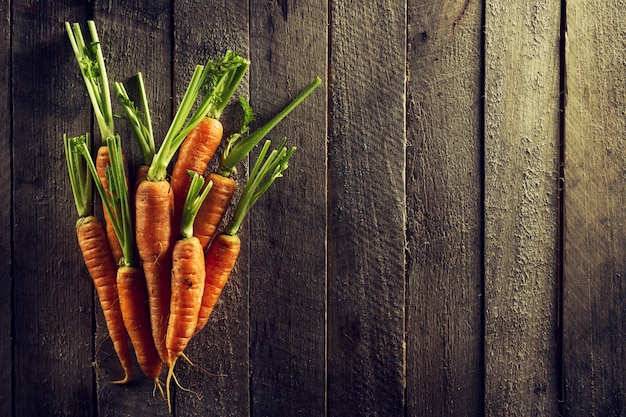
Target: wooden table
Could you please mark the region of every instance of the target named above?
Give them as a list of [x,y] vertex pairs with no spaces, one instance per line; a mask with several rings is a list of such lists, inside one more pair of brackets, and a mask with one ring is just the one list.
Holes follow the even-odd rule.
[[[540,1],[391,1],[361,2],[304,0],[207,2],[147,0],[69,1],[19,0],[0,3],[0,136],[1,247],[0,340],[0,416],[166,416],[166,403],[154,393],[152,383],[139,375],[127,386],[110,385],[102,376],[117,370],[93,288],[79,253],[74,232],[76,216],[63,153],[62,136],[95,131],[88,99],[62,24],[96,20],[112,80],[127,82],[138,71],[144,73],[158,138],[162,139],[194,66],[231,48],[247,55],[253,63],[240,91],[256,108],[258,125],[271,117],[317,75],[324,85],[272,132],[271,139],[286,138],[299,149],[284,177],[257,204],[242,228],[243,253],[207,328],[190,344],[187,353],[202,370],[181,363],[177,375],[181,384],[201,395],[175,390],[175,416],[626,416],[626,235],[625,231],[626,4],[596,0]],[[225,129],[234,129],[235,114],[225,116]],[[131,162],[140,158],[137,149],[129,151]],[[238,172],[245,179],[248,164]]]

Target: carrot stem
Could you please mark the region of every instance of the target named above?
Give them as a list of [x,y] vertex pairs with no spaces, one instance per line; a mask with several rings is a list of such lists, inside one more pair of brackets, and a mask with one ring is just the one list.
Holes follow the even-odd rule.
[[193,236],[193,226],[197,213],[209,192],[212,187],[212,181],[207,182],[206,186],[204,186],[205,182],[204,178],[200,175],[192,171],[187,171],[192,178],[192,180],[186,198],[183,209],[180,229],[182,238],[188,238]]
[[288,161],[295,151],[295,146],[288,149],[285,146],[285,140],[281,141],[278,147],[267,155],[271,144],[268,139],[264,144],[247,181],[245,185],[230,222],[225,229],[225,233],[231,235],[235,235],[248,212],[257,201],[260,196],[266,192],[276,179],[282,176],[282,172],[288,168]]
[[281,121],[303,101],[320,85],[321,79],[317,76],[302,92],[279,113],[261,127],[242,140],[230,145],[224,154],[218,170],[219,175],[230,176],[235,166],[248,155],[251,150]]
[[[73,151],[71,143],[72,141],[65,133],[63,137],[67,164],[70,181],[75,203],[79,217],[84,217],[90,214],[92,194],[92,175],[85,162],[79,154]],[[87,147],[89,153],[90,139],[90,134],[85,134],[81,139]]]
[[98,35],[94,21],[90,20],[87,22],[91,40],[88,46],[83,36],[80,25],[75,22],[72,26],[69,22],[65,22],[66,30],[73,50],[82,74],[101,134],[103,140],[115,135],[113,113],[112,108],[107,74],[100,41]]
[[129,97],[123,83],[117,81],[114,85],[119,99],[125,111],[126,115],[125,119],[129,121],[142,154],[143,160],[145,165],[150,165],[154,156],[156,151],[153,130],[145,87],[142,74],[140,71],[136,75],[143,113]]

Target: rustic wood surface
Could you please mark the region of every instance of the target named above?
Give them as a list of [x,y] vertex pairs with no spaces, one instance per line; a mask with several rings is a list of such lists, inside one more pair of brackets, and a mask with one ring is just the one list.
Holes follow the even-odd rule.
[[[626,237],[624,233],[626,100],[626,3],[591,0],[560,1],[380,0],[371,3],[313,0],[195,2],[158,0],[26,1],[0,2],[0,140],[5,150],[0,157],[0,220],[6,229],[0,236],[2,293],[0,303],[0,416],[168,416],[167,406],[140,372],[124,387],[106,382],[120,373],[74,233],[76,213],[63,155],[62,135],[96,131],[87,95],[65,32],[64,23],[96,20],[111,79],[131,85],[138,70],[145,77],[159,144],[181,97],[194,66],[231,48],[248,56],[252,65],[237,94],[247,96],[257,113],[257,126],[269,119],[317,75],[324,84],[269,135],[274,139],[285,137],[299,149],[284,175],[257,204],[242,228],[243,252],[208,325],[186,351],[198,368],[181,362],[177,376],[193,393],[175,389],[173,416],[626,416]],[[234,130],[240,115],[234,105],[223,115],[226,132]],[[237,171],[237,181],[245,181],[249,164],[246,160]],[[131,168],[141,163],[138,150],[130,147]],[[120,123],[122,135],[130,137],[130,131]]]
[[487,0],[485,11],[484,199],[484,245],[485,268],[484,285],[485,321],[484,325],[485,391],[485,408],[509,416],[558,415],[557,328],[557,301],[558,193],[560,101],[559,97],[560,51],[559,47],[561,10],[558,2],[546,1],[505,3]]

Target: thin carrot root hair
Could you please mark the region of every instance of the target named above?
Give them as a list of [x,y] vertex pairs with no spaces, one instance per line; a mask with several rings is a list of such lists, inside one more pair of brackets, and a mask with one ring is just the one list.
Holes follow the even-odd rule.
[[103,380],[111,384],[118,385],[126,384],[130,381],[132,377],[132,373],[125,373],[124,379],[114,380],[108,380],[101,368],[97,359],[100,351],[107,340],[111,339],[110,335],[108,335],[99,342],[96,348],[94,355],[94,360],[93,365],[97,375]]
[[179,381],[174,372],[175,365],[177,360],[177,357],[171,361],[168,371],[166,382],[166,393],[167,397],[168,409],[170,413],[172,412],[171,393],[171,384],[173,380],[177,387],[183,391],[191,393],[195,395],[199,401],[202,399],[201,395],[197,392],[189,388],[182,386]]
[[181,356],[190,366],[199,370],[206,375],[213,377],[225,377],[229,376],[227,374],[219,373],[220,374],[211,372],[204,368],[196,364],[184,353],[182,353]]
[[159,391],[162,398],[165,399],[166,399],[165,393],[163,389],[162,383],[159,378],[156,378],[154,381],[153,394],[155,397],[157,389]]

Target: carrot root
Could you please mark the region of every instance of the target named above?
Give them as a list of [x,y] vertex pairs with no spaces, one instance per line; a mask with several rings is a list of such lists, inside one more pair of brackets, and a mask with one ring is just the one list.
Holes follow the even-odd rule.
[[212,241],[205,255],[205,272],[206,279],[204,291],[195,331],[195,335],[206,325],[214,307],[222,292],[235,265],[240,249],[241,243],[238,235],[230,235],[223,233],[219,233]]
[[154,341],[162,361],[167,364],[167,350],[165,344],[171,292],[171,257],[172,235],[173,195],[170,185],[166,180],[160,181],[152,181],[144,180],[138,184],[135,197],[136,225],[136,242],[139,255],[142,260],[147,285],[151,327]]
[[143,271],[139,268],[123,266],[118,269],[117,279],[118,289],[120,296],[120,305],[125,325],[135,350],[138,363],[144,374],[154,381],[158,380],[162,367],[162,362],[156,349],[148,323],[150,323],[149,316],[149,311],[147,305],[147,293]]
[[199,240],[205,250],[208,247],[211,240],[216,233],[229,206],[234,194],[236,187],[236,183],[232,178],[223,176],[216,173],[210,173],[207,177],[207,182],[212,181],[212,187],[200,208],[196,217],[193,228],[194,234]]
[[80,217],[76,223],[76,230],[78,242],[86,265],[95,287],[101,305],[107,328],[117,355],[125,374],[124,378],[114,382],[120,384],[128,382],[132,376],[132,364],[127,335],[119,302],[119,295],[116,280],[117,266],[113,259],[103,226],[95,216]]

